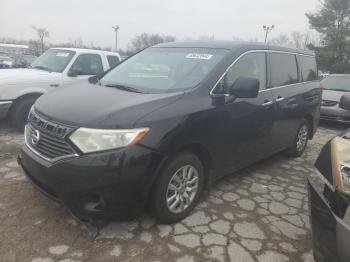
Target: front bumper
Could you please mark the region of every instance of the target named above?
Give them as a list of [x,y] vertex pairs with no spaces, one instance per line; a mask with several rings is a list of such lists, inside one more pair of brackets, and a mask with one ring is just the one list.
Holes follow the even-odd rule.
[[69,158],[52,163],[42,158],[34,153],[25,145],[22,149],[19,158],[19,162],[26,174],[33,184],[47,195],[62,203],[69,208],[74,215],[83,220],[98,219],[121,219],[133,217],[139,215],[145,206],[153,183],[157,176],[159,169],[166,157],[163,155],[152,150],[139,146],[131,146],[126,149],[116,150],[108,152]]
[[5,119],[8,115],[8,111],[9,113],[10,108],[13,103],[12,101],[0,101],[0,120]]
[[336,106],[330,107],[322,106],[321,109],[321,119],[324,120],[337,122],[346,123],[350,123],[350,111],[348,110],[341,109],[337,104]]
[[315,179],[309,179],[308,188],[309,196],[310,218],[310,222],[312,230],[314,253],[315,258],[317,262],[330,261],[335,261],[346,262],[350,261],[350,250],[349,246],[350,240],[350,223],[348,207],[346,200],[338,193],[333,191],[324,183],[320,180],[315,182]]

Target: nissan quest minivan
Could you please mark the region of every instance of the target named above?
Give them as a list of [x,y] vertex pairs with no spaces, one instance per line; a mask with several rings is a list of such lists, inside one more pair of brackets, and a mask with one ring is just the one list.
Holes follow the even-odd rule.
[[215,41],[205,42],[178,42],[161,44],[144,50],[129,58],[102,76],[91,78],[89,83],[81,83],[50,92],[39,98],[31,110],[25,132],[25,144],[18,159],[27,176],[41,191],[64,204],[80,219],[112,219],[121,216],[137,216],[146,206],[151,207],[155,217],[162,223],[173,223],[186,217],[197,204],[202,192],[217,179],[283,150],[290,156],[299,157],[306,148],[308,140],[313,137],[318,125],[322,92],[318,78],[318,72],[314,53],[260,44]]

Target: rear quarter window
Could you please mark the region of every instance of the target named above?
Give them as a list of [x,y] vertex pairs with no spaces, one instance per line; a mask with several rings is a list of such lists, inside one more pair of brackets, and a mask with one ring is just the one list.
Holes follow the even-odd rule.
[[300,56],[299,59],[301,67],[302,77],[303,77],[303,81],[313,81],[318,79],[318,77],[317,66],[315,57],[304,56]]
[[293,84],[298,83],[298,70],[297,65],[296,56],[292,54],[276,53],[271,53],[270,55],[271,73],[271,87],[275,87]]
[[116,56],[108,55],[107,58],[110,68],[111,68],[117,65],[117,63],[118,65],[120,61],[118,57]]

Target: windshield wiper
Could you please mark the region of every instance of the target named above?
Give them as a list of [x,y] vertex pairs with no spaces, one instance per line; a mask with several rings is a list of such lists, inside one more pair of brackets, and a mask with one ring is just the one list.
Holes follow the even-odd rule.
[[44,66],[38,66],[40,65],[32,67],[31,68],[39,69],[40,70],[44,70],[50,72],[49,68],[48,68]]
[[104,86],[109,87],[116,88],[122,90],[131,92],[140,93],[145,93],[135,88],[123,85],[115,84],[107,84]]

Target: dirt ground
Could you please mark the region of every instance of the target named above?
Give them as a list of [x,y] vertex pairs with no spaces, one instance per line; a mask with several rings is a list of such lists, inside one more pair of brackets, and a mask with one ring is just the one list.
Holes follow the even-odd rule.
[[[313,164],[322,146],[333,136],[347,127],[336,125],[322,125],[303,156],[297,159],[289,159],[280,154],[230,176],[216,183],[214,187],[203,196],[201,202],[192,215],[180,223],[172,225],[159,225],[147,214],[133,221],[101,223],[95,229],[75,220],[65,208],[46,198],[31,185],[16,162],[18,152],[23,143],[23,136],[10,128],[8,124],[1,123],[0,131],[0,261],[22,261],[45,262],[60,261],[65,262],[84,261],[236,261],[278,262],[283,261],[313,261],[308,211],[306,184],[306,175],[314,171]],[[97,237],[91,237],[92,233],[97,233]]]

